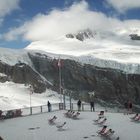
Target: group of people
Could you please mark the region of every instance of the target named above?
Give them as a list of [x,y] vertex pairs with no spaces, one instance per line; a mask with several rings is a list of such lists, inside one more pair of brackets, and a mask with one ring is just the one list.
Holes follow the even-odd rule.
[[65,114],[64,112],[64,116],[70,118],[77,119],[77,118],[80,114],[80,112],[76,112],[71,110],[68,110]]
[[[96,123],[94,124],[98,124],[102,126],[103,126],[102,129],[97,131],[98,135],[105,138],[106,139],[112,139],[112,135],[114,135],[115,131],[110,128],[109,129],[107,125],[105,125],[105,123],[107,119],[104,115],[104,111],[100,111],[100,113],[98,115],[98,119],[93,121]],[[119,140],[120,138],[121,137],[116,137],[115,140]]]
[[[81,107],[82,103],[80,99],[79,99],[77,103],[78,111],[81,111]],[[91,112],[94,111],[95,111],[94,102],[95,101],[91,101],[90,104]]]
[[10,110],[5,113],[7,114],[3,114],[3,112],[4,111],[0,110],[0,119],[3,120],[1,119],[6,119],[11,118],[18,117],[22,116],[22,112],[21,109],[17,109],[15,110]]

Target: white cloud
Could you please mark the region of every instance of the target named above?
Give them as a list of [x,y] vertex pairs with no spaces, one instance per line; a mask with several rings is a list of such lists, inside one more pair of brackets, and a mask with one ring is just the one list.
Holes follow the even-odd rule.
[[10,14],[10,12],[14,10],[19,8],[19,1],[21,0],[0,0],[0,25],[1,25],[3,21],[5,16],[8,14]]
[[21,0],[0,0],[0,17],[2,17],[8,14],[12,11],[18,8],[19,8],[19,1]]
[[118,12],[122,13],[126,12],[126,11],[131,9],[140,8],[140,0],[106,0],[108,4],[109,4],[115,8]]
[[[19,27],[13,28],[3,36],[7,40],[13,40],[17,39],[20,35],[25,39],[30,41],[45,40],[52,38],[54,38],[53,39],[58,37],[63,36],[68,33],[75,33],[80,30],[89,28],[93,30],[105,31],[116,32],[116,28],[117,29],[123,29],[126,33],[129,28],[133,27],[138,28],[140,29],[140,21],[138,20],[129,20],[121,21],[115,18],[109,17],[108,17],[104,14],[103,13],[89,10],[88,5],[89,4],[84,1],[83,1],[79,3],[75,3],[70,7],[66,9],[62,10],[55,9],[51,11],[48,15],[40,14],[39,14],[29,21],[24,23],[25,24]],[[121,32],[118,30],[118,34]]]

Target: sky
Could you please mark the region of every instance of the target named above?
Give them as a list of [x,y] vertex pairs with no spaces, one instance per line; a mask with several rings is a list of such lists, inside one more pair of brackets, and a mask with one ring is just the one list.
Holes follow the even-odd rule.
[[117,29],[117,34],[120,34],[120,30],[124,33],[128,32],[132,28],[139,31],[136,32],[139,33],[140,31],[140,0],[0,0],[0,47],[17,48],[24,48],[33,41],[48,40],[57,38],[71,32],[74,33],[78,31],[83,29],[90,28],[93,30],[106,30],[116,32]]

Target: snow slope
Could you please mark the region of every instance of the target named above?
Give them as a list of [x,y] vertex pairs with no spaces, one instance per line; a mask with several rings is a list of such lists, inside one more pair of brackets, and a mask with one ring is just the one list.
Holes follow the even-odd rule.
[[14,65],[19,62],[25,63],[31,66],[32,66],[32,63],[28,56],[27,51],[23,49],[24,50],[18,49],[17,50],[15,49],[1,48],[0,49],[0,59],[1,61],[10,65]]
[[47,53],[48,55],[56,57],[56,56],[60,56],[60,57],[65,59],[66,58],[73,59],[82,63],[92,64],[96,66],[108,68],[113,68],[122,70],[128,73],[140,73],[140,42],[136,41],[134,42],[126,39],[124,42],[120,42],[116,40],[112,40],[105,38],[95,38],[87,39],[83,41],[80,41],[74,38],[70,38],[62,37],[54,40],[44,41],[39,41],[33,42],[25,48],[26,50],[43,51]]
[[[57,140],[88,140],[103,140],[103,138],[99,137],[96,132],[102,128],[102,127],[93,124],[93,120],[98,118],[97,117],[97,112],[81,112],[81,113],[78,120],[74,120],[69,118],[65,118],[63,113],[66,111],[55,111],[57,112],[45,113],[43,114],[17,118],[5,120],[0,122],[0,134],[4,139],[5,140]],[[105,116],[107,117],[107,121],[106,125],[108,125],[108,128],[111,128],[116,131],[112,139],[113,140],[118,136],[120,137],[120,140],[139,140],[140,138],[140,132],[139,134],[140,127],[139,123],[135,123],[130,121],[130,115],[125,115],[118,113],[106,113]],[[55,115],[57,116],[56,125],[48,125],[48,119],[53,117]],[[58,131],[57,127],[55,126],[64,122],[66,122],[66,124],[63,131]],[[96,136],[91,136],[94,135]],[[83,138],[86,137],[88,138]]]
[[[6,82],[4,83],[0,83],[0,110],[7,110],[19,108],[29,107],[30,105],[30,91],[29,86],[25,86],[24,84],[19,84],[11,82]],[[59,103],[60,101],[60,96],[55,92],[47,89],[46,92],[45,92],[41,94],[32,94],[31,97],[31,105],[33,106],[46,105],[48,100],[52,103]]]

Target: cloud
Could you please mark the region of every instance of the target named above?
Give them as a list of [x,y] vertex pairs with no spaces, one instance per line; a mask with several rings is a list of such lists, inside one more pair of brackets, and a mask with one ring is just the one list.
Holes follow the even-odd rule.
[[106,0],[109,5],[110,5],[118,11],[118,12],[123,13],[124,13],[129,10],[137,8],[140,8],[140,0]]
[[61,10],[60,9],[56,9],[52,10],[49,14],[39,14],[29,21],[25,22],[24,24],[19,27],[11,28],[8,33],[4,34],[3,38],[7,40],[14,40],[19,39],[17,38],[21,36],[24,39],[30,41],[45,40],[55,38],[66,35],[68,33],[75,33],[79,31],[80,30],[89,28],[93,30],[100,31],[105,31],[112,32],[117,34],[121,34],[123,30],[117,30],[122,28],[125,33],[128,29],[132,27],[139,28],[140,30],[140,21],[138,20],[129,20],[121,21],[117,18],[109,17],[104,14],[100,12],[95,11],[91,11],[88,6],[88,3],[84,1],[79,2],[81,3],[75,3],[71,6],[68,8]]
[[3,21],[5,16],[8,14],[10,14],[10,12],[14,10],[19,8],[19,1],[21,0],[0,0],[0,25],[1,25]]
[[12,11],[19,8],[19,1],[21,0],[0,0],[0,17],[3,17],[8,14]]

